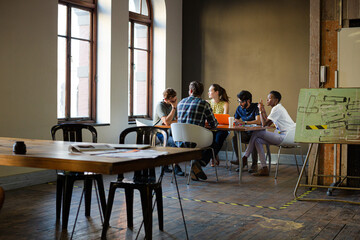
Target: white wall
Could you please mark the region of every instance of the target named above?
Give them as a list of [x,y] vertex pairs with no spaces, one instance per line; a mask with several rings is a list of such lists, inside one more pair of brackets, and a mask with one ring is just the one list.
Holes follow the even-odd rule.
[[[0,1],[0,81],[1,85],[0,90],[0,137],[21,137],[28,138],[49,139],[51,126],[57,123],[56,115],[57,73],[57,0],[34,0],[30,1],[22,0],[14,0],[12,1]],[[9,175],[24,172],[34,171],[34,169],[26,168],[4,167],[0,167],[0,176]]]
[[[57,65],[57,0],[13,0],[11,1],[0,1],[0,78],[1,85],[0,92],[1,115],[0,122],[0,136],[46,139],[50,139],[50,128],[57,123],[56,109]],[[128,126],[127,116],[128,52],[127,46],[128,36],[128,0],[101,0],[106,7],[111,7],[111,11],[104,9],[102,18],[111,18],[111,31],[104,34],[110,34],[110,40],[104,40],[111,43],[110,52],[102,55],[110,55],[110,68],[103,66],[98,70],[105,71],[110,71],[109,74],[104,72],[98,74],[105,81],[110,78],[110,113],[106,118],[110,119],[110,125],[97,127],[100,142],[116,143],[120,132]],[[166,32],[166,52],[166,81],[165,86],[175,88],[180,91],[181,81],[181,44],[182,0],[166,0],[167,20],[166,24],[170,30]],[[36,170],[30,169],[0,166],[0,177]]]

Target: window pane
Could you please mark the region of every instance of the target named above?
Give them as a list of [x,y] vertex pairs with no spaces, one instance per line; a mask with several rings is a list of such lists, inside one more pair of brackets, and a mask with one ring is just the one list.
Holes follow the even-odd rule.
[[145,25],[135,23],[134,26],[134,46],[135,48],[148,49],[147,47],[148,43],[148,27]]
[[[131,51],[129,48],[128,55],[128,67],[129,65],[128,70],[128,102],[130,105],[131,95],[130,85],[131,77],[130,79],[131,69]],[[129,117],[131,113],[130,112],[130,107],[128,107],[128,115]]]
[[140,0],[129,0],[129,11],[137,13],[141,14],[140,13]]
[[148,16],[148,11],[147,4],[146,0],[142,0],[142,13],[140,14]]
[[134,110],[133,114],[136,115],[147,115],[147,98],[148,100],[147,91],[147,66],[148,54],[146,51],[138,50],[134,50],[134,82],[133,98],[134,106]]
[[89,108],[90,88],[90,80],[89,72],[90,66],[89,62],[90,58],[90,46],[89,42],[85,41],[75,40],[71,40],[71,118],[82,117],[89,117]]
[[58,4],[58,35],[61,35],[65,36],[66,34],[67,15],[67,7],[64,5]]
[[65,102],[66,96],[65,98],[66,88],[66,39],[63,37],[58,37],[58,57],[57,62],[58,60],[57,75],[57,114],[58,118],[65,118]]
[[90,40],[90,13],[89,11],[85,11],[77,8],[72,8],[71,11],[71,36],[73,37]]

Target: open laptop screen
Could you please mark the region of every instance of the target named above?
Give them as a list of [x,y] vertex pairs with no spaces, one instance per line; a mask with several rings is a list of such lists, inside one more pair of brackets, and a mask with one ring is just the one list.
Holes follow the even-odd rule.
[[214,115],[220,125],[221,124],[228,125],[229,123],[229,119],[230,115],[228,114],[214,114]]

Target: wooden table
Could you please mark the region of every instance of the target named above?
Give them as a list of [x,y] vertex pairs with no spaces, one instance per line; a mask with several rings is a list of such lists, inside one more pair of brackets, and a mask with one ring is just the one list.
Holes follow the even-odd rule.
[[[40,140],[29,139],[9,138],[0,137],[0,165],[11,166],[41,168],[85,172],[94,172],[104,174],[117,174],[149,168],[187,161],[201,158],[202,154],[202,150],[198,148],[192,149],[185,148],[157,147],[153,147],[149,149],[168,152],[168,154],[159,156],[155,158],[143,159],[117,158],[112,158],[86,154],[78,154],[70,153],[68,149],[71,142]],[[13,153],[13,144],[17,141],[24,141],[27,147],[27,152],[23,155]],[[151,240],[151,234],[146,238]],[[179,200],[181,199],[179,194]]]
[[[86,172],[94,172],[104,174],[116,174],[139,170],[165,165],[187,161],[201,157],[201,149],[189,149],[165,147],[153,147],[149,149],[168,152],[169,153],[155,158],[145,159],[115,158],[84,154],[77,154],[69,153],[68,146],[75,143],[70,142],[43,140],[12,138],[8,138],[0,137],[0,165],[10,166],[27,167],[73,171]],[[27,147],[27,153],[23,155],[13,153],[13,144],[17,141],[24,141]]]
[[[236,126],[222,125],[218,125],[216,129],[216,130],[233,131],[236,137],[237,137],[239,162],[239,183],[241,183],[242,179],[243,164],[242,157],[242,152],[241,143],[242,145],[241,136],[241,132],[254,131],[259,131],[269,129],[273,127],[263,127],[259,125],[257,126],[248,126],[244,125]],[[271,161],[271,157],[270,156],[269,161]]]
[[[239,183],[241,183],[242,179],[242,177],[243,163],[241,159],[242,155],[241,140],[241,132],[252,131],[257,131],[269,129],[273,129],[273,127],[263,127],[259,125],[257,126],[251,126],[243,125],[235,126],[223,125],[219,125],[215,128],[210,130],[233,131],[238,140],[238,155],[240,159],[239,160]],[[156,125],[156,127],[165,128],[171,128],[171,126],[160,125]],[[205,127],[209,128],[209,125]],[[271,159],[268,160],[271,161]]]

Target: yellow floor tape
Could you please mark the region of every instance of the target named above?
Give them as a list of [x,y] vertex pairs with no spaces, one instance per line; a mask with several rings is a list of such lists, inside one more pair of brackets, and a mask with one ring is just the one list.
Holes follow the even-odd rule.
[[[212,203],[225,205],[240,206],[247,207],[251,207],[263,209],[279,210],[283,210],[297,202],[296,198],[278,208],[269,206],[262,206],[246,204],[238,203],[226,202],[197,199],[185,198],[181,198],[181,200],[186,201],[202,202],[207,203]],[[306,196],[316,189],[317,188],[312,188],[312,189],[302,194],[299,198],[302,198]],[[178,199],[177,197],[163,196],[163,198],[179,200]],[[55,184],[57,183],[51,182],[47,183],[50,184]],[[73,187],[76,188],[81,188],[83,187],[75,186]],[[124,191],[120,191],[120,193],[125,193]],[[105,190],[108,191],[108,189]]]

